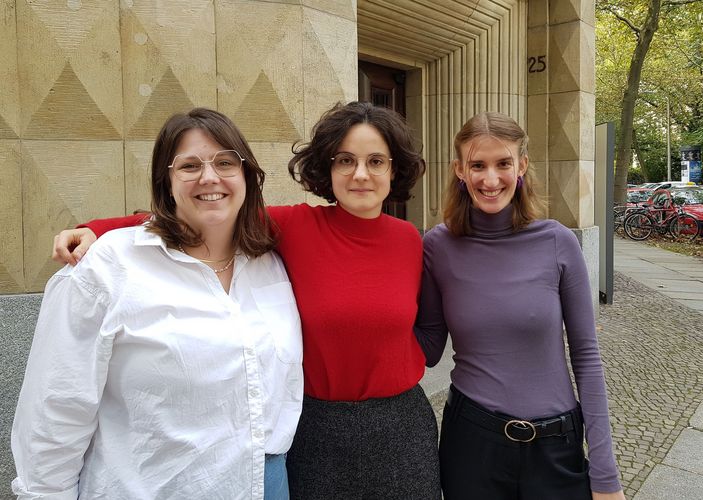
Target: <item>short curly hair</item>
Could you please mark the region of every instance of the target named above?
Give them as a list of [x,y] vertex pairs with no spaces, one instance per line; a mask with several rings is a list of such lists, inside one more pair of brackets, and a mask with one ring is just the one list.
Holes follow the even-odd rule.
[[425,162],[421,155],[421,147],[417,147],[410,128],[401,115],[387,108],[376,106],[367,102],[351,102],[345,105],[339,103],[323,114],[312,130],[311,142],[294,144],[292,150],[294,155],[288,164],[289,173],[294,180],[302,185],[305,190],[323,198],[331,203],[337,201],[332,189],[331,172],[331,159],[351,128],[358,124],[367,124],[373,126],[381,134],[389,148],[392,160],[393,177],[390,193],[387,199],[391,201],[407,201],[410,197],[410,190],[425,171]]

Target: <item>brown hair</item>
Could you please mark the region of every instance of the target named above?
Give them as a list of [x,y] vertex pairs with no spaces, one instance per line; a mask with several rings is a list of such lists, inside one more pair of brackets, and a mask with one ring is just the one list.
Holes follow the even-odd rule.
[[389,148],[392,160],[392,167],[394,175],[388,200],[395,201],[407,201],[410,197],[410,190],[425,170],[425,162],[416,146],[410,129],[403,117],[390,109],[379,107],[367,102],[351,102],[345,105],[339,103],[323,114],[312,130],[312,140],[305,144],[295,143],[292,150],[294,155],[288,164],[288,170],[293,179],[302,185],[304,189],[333,203],[337,200],[333,192],[331,178],[331,158],[337,153],[337,149],[351,128],[358,124],[370,124],[381,134]]
[[[483,112],[473,117],[465,123],[455,137],[454,146],[457,161],[461,162],[461,146],[475,138],[489,136],[505,142],[518,143],[518,152],[521,159],[527,156],[528,138],[523,129],[509,116],[494,112]],[[443,212],[444,222],[452,234],[456,236],[462,236],[471,234],[469,208],[472,202],[471,197],[464,186],[460,185],[455,173],[452,161],[449,168],[448,180],[445,188]],[[542,216],[544,204],[534,189],[534,181],[529,167],[523,177],[522,187],[516,190],[512,200],[513,212],[513,230],[517,231]]]
[[203,243],[201,235],[176,216],[176,203],[171,194],[171,184],[169,168],[183,134],[192,129],[201,129],[224,148],[236,150],[244,159],[242,170],[246,185],[245,200],[236,218],[233,237],[235,247],[249,257],[256,257],[272,249],[276,243],[270,232],[270,220],[266,212],[261,190],[266,175],[259,166],[246,140],[231,120],[223,114],[206,108],[196,108],[187,113],[172,115],[163,126],[158,135],[153,149],[151,182],[153,219],[148,222],[147,230],[160,236],[170,246],[175,247],[179,245],[196,246]]

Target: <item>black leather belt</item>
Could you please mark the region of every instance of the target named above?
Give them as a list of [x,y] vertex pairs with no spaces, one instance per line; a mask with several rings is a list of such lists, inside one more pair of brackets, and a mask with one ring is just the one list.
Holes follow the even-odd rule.
[[554,436],[562,436],[571,431],[575,430],[574,416],[572,412],[567,412],[556,417],[542,420],[528,421],[499,415],[482,408],[451,385],[447,400],[448,405],[469,421],[485,429],[503,435],[511,441],[526,443],[539,438]]

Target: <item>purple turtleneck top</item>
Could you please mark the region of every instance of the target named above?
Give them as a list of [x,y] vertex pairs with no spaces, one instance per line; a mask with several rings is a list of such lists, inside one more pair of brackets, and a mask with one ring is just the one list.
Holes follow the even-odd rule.
[[574,408],[577,403],[567,365],[563,332],[565,325],[571,362],[583,413],[589,452],[591,489],[596,492],[610,493],[621,489],[613,453],[605,383],[597,339],[587,270],[578,241],[571,231],[554,220],[537,220],[518,232],[512,230],[512,204],[497,214],[488,214],[471,208],[472,236],[454,237],[442,223],[424,236],[424,266],[420,307],[415,329],[417,337],[425,353],[428,366],[434,366],[441,358],[449,333],[452,339],[455,366],[451,373],[451,381],[457,389],[486,408],[524,419],[536,419],[559,414]]

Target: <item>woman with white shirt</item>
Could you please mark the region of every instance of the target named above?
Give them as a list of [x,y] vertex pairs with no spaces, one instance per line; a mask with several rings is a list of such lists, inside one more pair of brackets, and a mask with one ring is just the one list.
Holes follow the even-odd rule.
[[288,499],[284,454],[290,447],[300,414],[303,388],[300,321],[286,270],[275,252],[261,191],[264,176],[243,136],[229,119],[216,111],[196,109],[170,118],[159,133],[152,156],[152,217],[145,225],[112,232],[95,244],[78,266],[61,269],[47,284],[13,426],[12,447],[18,474],[12,489],[20,498],[87,499]]

